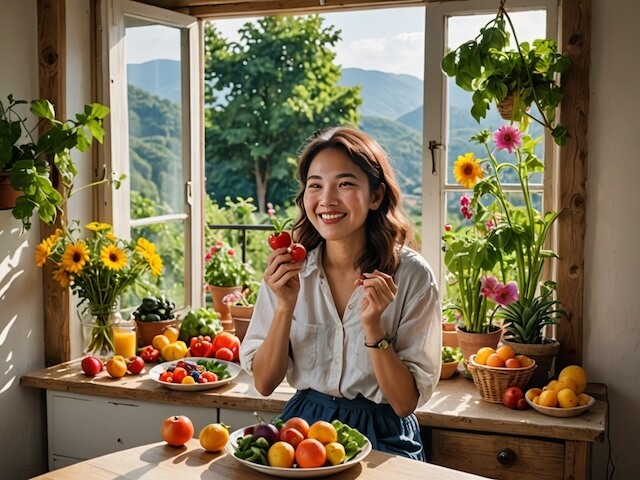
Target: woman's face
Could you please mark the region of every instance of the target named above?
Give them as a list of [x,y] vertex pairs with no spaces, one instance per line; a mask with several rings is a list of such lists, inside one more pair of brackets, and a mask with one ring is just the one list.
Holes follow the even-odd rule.
[[354,245],[359,247],[364,239],[365,231],[364,226],[369,210],[378,208],[381,198],[381,186],[374,195],[370,190],[368,178],[362,169],[358,166],[340,149],[328,148],[319,152],[312,161],[309,168],[303,199],[305,211],[309,219],[321,236],[328,242],[342,240],[355,241]]

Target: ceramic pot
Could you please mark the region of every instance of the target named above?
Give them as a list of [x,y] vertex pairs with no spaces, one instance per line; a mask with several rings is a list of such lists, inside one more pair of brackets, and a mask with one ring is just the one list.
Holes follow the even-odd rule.
[[457,360],[452,362],[443,362],[442,364],[440,376],[440,380],[448,379],[452,377],[456,374],[458,367],[459,363]]
[[459,344],[465,361],[468,361],[471,355],[476,354],[479,348],[487,346],[496,349],[500,341],[502,333],[502,328],[493,324],[490,329],[489,333],[469,333],[461,326],[457,326],[456,329]]
[[501,344],[510,346],[516,354],[522,354],[536,361],[537,368],[534,371],[526,387],[528,389],[536,387],[541,388],[547,384],[553,375],[553,370],[554,362],[560,347],[560,343],[556,340],[549,339],[541,344],[524,344],[514,342],[503,336]]
[[143,347],[152,344],[153,338],[157,335],[162,334],[164,330],[168,327],[177,325],[177,319],[170,319],[168,320],[163,320],[151,322],[144,322],[136,320],[136,334],[138,346]]
[[232,321],[234,329],[234,333],[239,339],[241,341],[243,340],[246,334],[251,318],[233,317]]
[[227,295],[236,291],[242,290],[241,286],[224,287],[208,285],[208,288],[211,295],[214,310],[218,312],[220,320],[226,330],[228,330],[227,325],[232,329],[232,316],[228,305],[223,302],[223,298]]
[[458,347],[459,345],[458,338],[456,330],[456,324],[449,322],[442,322],[442,346],[453,347]]

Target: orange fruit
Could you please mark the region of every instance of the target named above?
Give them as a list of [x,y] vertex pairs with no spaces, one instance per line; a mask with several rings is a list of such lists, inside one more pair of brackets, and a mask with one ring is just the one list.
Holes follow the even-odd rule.
[[510,358],[512,358],[515,356],[515,352],[512,347],[505,345],[504,345],[497,348],[496,353],[501,358],[505,361]]
[[578,406],[578,398],[575,392],[569,388],[564,388],[557,392],[557,397],[558,405],[562,408],[570,408]]
[[522,367],[519,360],[514,357],[512,357],[505,360],[505,367],[508,368],[518,368]]
[[283,441],[278,441],[271,445],[267,452],[267,459],[271,467],[280,467],[289,468],[293,467],[295,456],[295,448],[290,444]]
[[485,365],[487,360],[488,356],[495,353],[495,349],[491,347],[481,347],[477,352],[474,361],[477,363],[481,365]]
[[532,365],[532,359],[523,354],[519,354],[514,357],[519,360],[521,366],[524,367],[528,367]]
[[202,428],[199,433],[199,441],[204,450],[211,452],[218,452],[224,449],[229,439],[229,431],[227,427],[219,423],[211,423]]
[[496,353],[491,353],[486,360],[486,365],[492,367],[504,367],[505,363],[503,359]]
[[548,384],[543,387],[543,390],[554,390],[555,385],[558,383],[558,380],[551,380]]
[[558,376],[558,380],[563,380],[567,378],[571,378],[576,382],[577,386],[576,394],[580,394],[585,390],[587,383],[587,376],[585,370],[581,367],[577,365],[569,365],[561,370],[560,374]]
[[324,445],[333,442],[337,442],[337,432],[334,426],[330,422],[319,420],[321,421],[317,421],[310,426],[307,435],[307,437],[311,439],[316,439]]
[[127,365],[124,357],[119,355],[115,355],[110,359],[106,362],[105,366],[108,373],[112,378],[121,378],[126,374],[127,370]]
[[567,377],[562,380],[558,380],[554,385],[553,388],[556,392],[557,393],[561,390],[567,388],[571,389],[574,393],[577,393],[578,387],[578,386],[574,379],[569,377]]
[[555,391],[551,389],[544,390],[540,393],[539,398],[539,405],[549,407],[556,407],[558,403],[557,400],[557,395]]
[[591,398],[590,396],[584,393],[582,393],[578,395],[578,405],[580,406],[587,405],[589,402]]
[[535,397],[536,397],[542,393],[542,389],[540,388],[530,388],[525,394],[526,398],[531,401],[533,401]]
[[295,450],[295,461],[300,468],[315,468],[324,466],[327,460],[326,451],[325,447],[321,442],[314,438],[307,438],[300,443]]
[[310,426],[306,420],[300,417],[292,417],[285,422],[281,430],[288,428],[293,428],[297,430],[302,434],[304,438],[307,438]]

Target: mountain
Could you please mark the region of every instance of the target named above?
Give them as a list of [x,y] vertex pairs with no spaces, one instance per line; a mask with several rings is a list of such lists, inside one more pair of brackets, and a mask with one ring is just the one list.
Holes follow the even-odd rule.
[[423,81],[416,77],[404,74],[397,74],[354,68],[343,68],[342,77],[338,83],[343,86],[362,86],[361,94],[364,101],[360,111],[362,115],[373,116],[395,119],[412,111],[423,103]]
[[146,62],[139,64],[131,64],[127,65],[127,78],[129,84],[144,90],[157,97],[176,103],[180,103],[181,97],[180,62],[173,60],[160,59]]

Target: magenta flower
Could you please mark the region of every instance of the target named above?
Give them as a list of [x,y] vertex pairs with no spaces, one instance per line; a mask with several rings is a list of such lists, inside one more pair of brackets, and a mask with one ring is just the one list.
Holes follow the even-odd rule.
[[470,205],[471,201],[470,197],[466,194],[463,194],[460,199],[460,203],[461,207],[467,207]]
[[513,153],[516,149],[522,145],[522,133],[517,127],[510,125],[504,125],[494,132],[493,138],[498,149],[502,150],[506,150],[510,153]]
[[490,233],[496,226],[496,225],[494,221],[493,220],[489,220],[486,224],[487,229]]
[[481,280],[481,294],[488,298],[492,299],[492,297],[494,294],[498,285],[503,285],[498,282],[496,278],[492,276],[490,277],[483,276]]
[[494,295],[491,299],[496,303],[500,305],[505,306],[510,304],[518,300],[519,296],[517,285],[513,280],[506,285],[499,284],[501,288],[494,291]]
[[461,213],[465,219],[471,219],[473,216],[473,212],[468,208],[471,202],[470,198],[465,194],[463,194],[460,199],[460,211]]

